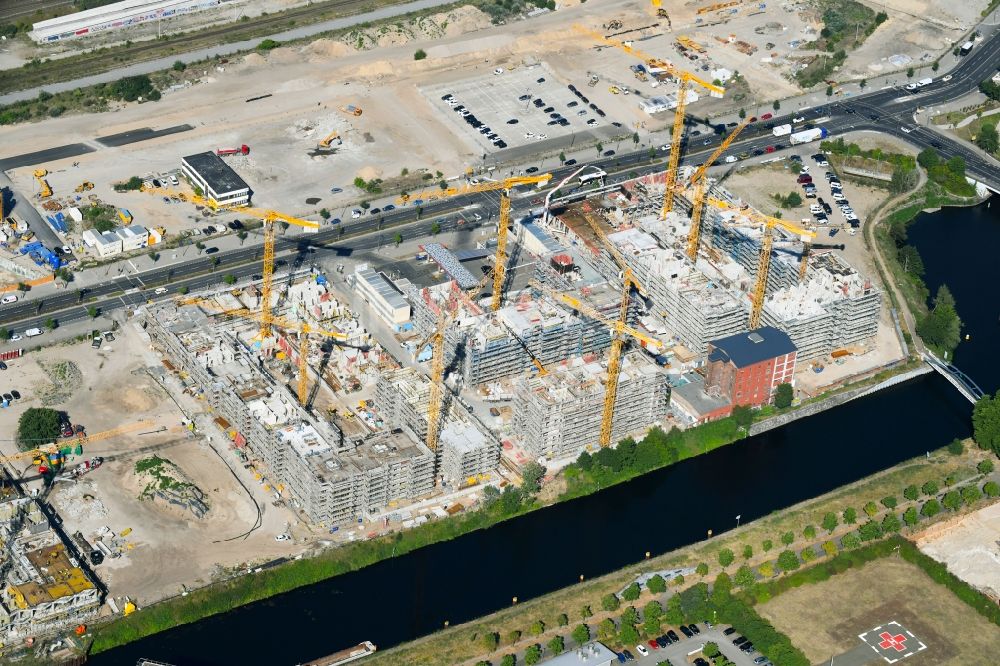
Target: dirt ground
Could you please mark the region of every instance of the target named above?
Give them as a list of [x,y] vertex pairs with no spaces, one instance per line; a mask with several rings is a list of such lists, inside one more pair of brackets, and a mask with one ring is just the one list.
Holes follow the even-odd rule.
[[[171,398],[143,369],[161,364],[131,323],[119,330],[115,340],[96,350],[87,343],[50,347],[7,362],[10,369],[3,373],[6,389],[17,388],[24,397],[8,409],[0,410],[0,428],[12,434],[24,408],[44,405],[67,412],[73,422],[85,425],[90,435],[147,420],[147,425],[85,446],[85,457],[104,456],[106,463],[75,482],[59,481],[49,498],[61,516],[68,533],[80,530],[91,543],[104,526],[116,534],[131,528],[126,540],[133,547],[96,568],[96,573],[108,585],[111,596],[128,595],[142,603],[181,591],[183,585],[192,586],[209,581],[216,570],[295,553],[302,548],[291,543],[277,543],[274,538],[296,520],[289,510],[271,505],[270,499],[223,446],[226,462],[210,447],[204,435],[192,436],[179,423],[184,415]],[[203,520],[148,501],[140,501],[132,479],[135,462],[154,453],[173,462],[205,493],[210,510]],[[262,526],[244,539],[226,541],[247,531],[257,522],[257,504],[263,508]],[[45,368],[63,367],[61,387],[47,380]],[[252,500],[227,467],[232,464],[255,496]],[[34,469],[23,460],[17,467],[29,479]],[[0,444],[5,454],[16,450],[10,440]],[[184,406],[188,414],[195,413],[196,405]],[[218,433],[204,432],[218,440]]]
[[893,620],[901,623],[927,645],[927,649],[906,659],[906,664],[935,666],[985,664],[995,664],[996,627],[952,594],[946,587],[936,584],[917,567],[896,556],[891,556],[835,576],[825,582],[804,585],[788,591],[757,607],[757,611],[802,650],[814,664],[852,649],[860,643],[857,635]]
[[951,572],[995,599],[1000,597],[1000,504],[993,504],[972,513],[950,521],[940,523],[913,538],[924,553],[946,564]]

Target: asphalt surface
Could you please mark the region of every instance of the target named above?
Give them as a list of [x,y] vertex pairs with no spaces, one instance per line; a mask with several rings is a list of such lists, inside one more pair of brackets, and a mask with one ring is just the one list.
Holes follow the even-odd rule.
[[80,143],[74,143],[9,157],[0,159],[0,171],[8,170],[76,156],[96,151],[93,147]]
[[108,147],[117,147],[148,140],[160,137],[192,130],[193,126],[186,124],[166,128],[159,130],[154,130],[148,127],[128,131],[116,134],[96,138],[97,142]]
[[[934,147],[946,159],[960,154],[965,160],[967,174],[1000,192],[1000,163],[971,146],[914,124],[913,116],[919,106],[926,107],[965,95],[996,71],[1000,49],[1000,31],[982,42],[951,72],[951,81],[935,83],[912,92],[898,87],[882,89],[819,107],[769,119],[767,123],[777,125],[790,122],[793,115],[802,115],[835,136],[850,132],[869,131],[892,135],[919,148]],[[86,315],[86,307],[93,305],[104,311],[169,297],[141,293],[169,283],[186,286],[192,291],[218,284],[226,272],[241,276],[260,272],[261,245],[252,245],[133,275],[119,277],[85,290],[82,305],[76,290],[38,300],[22,300],[0,312],[0,323],[11,325],[17,331],[41,325],[48,317],[68,322]],[[414,207],[399,208],[379,217],[348,221],[341,225],[327,227],[312,235],[278,238],[275,250],[287,254],[294,249],[300,258],[309,252],[309,246],[329,246],[322,250],[347,256],[356,251],[370,249],[386,242],[398,231],[408,238],[429,234],[432,216],[475,205],[488,214],[497,211],[497,193],[468,194],[422,206],[423,222],[415,222],[418,214]],[[608,183],[663,169],[666,155],[660,153],[652,160],[647,149],[605,157],[590,163],[609,172]],[[763,151],[779,142],[762,123],[754,123],[732,145],[727,154]],[[718,135],[689,137],[681,164],[699,164],[719,143]],[[528,189],[514,196],[514,216],[522,215],[533,206],[526,200],[544,196],[544,192]],[[575,165],[552,170],[554,184],[579,167]],[[52,160],[51,151],[64,151],[84,144],[74,144],[31,154]],[[454,226],[454,220],[441,222],[444,231]],[[342,227],[353,236],[340,242]],[[29,156],[12,157],[27,165]],[[916,129],[908,133],[901,130],[904,125]],[[176,280],[185,274],[197,277]],[[381,226],[394,228],[378,233]],[[466,229],[476,228],[477,224],[467,224]],[[10,168],[1,160],[0,168]]]

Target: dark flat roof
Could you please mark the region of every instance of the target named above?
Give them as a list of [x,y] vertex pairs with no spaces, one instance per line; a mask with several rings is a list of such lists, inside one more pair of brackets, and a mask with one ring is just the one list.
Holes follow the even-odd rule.
[[712,361],[732,362],[738,368],[747,367],[751,365],[796,351],[797,349],[787,334],[776,328],[768,326],[752,331],[737,334],[709,342],[712,348],[707,360]]
[[217,195],[250,188],[245,182],[234,170],[212,151],[205,152],[183,157],[184,161],[201,176]]

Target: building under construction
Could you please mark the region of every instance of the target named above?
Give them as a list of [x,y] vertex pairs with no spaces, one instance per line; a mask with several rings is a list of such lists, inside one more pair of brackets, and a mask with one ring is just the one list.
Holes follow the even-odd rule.
[[[500,442],[493,437],[458,400],[449,400],[446,404],[448,413],[439,437],[439,474],[446,483],[459,484],[471,478],[478,478],[495,470],[498,465],[500,456]],[[382,373],[376,386],[376,401],[381,416],[390,427],[407,429],[415,432],[422,442],[426,439],[428,406],[430,390],[429,379],[412,368],[401,368]]]
[[257,327],[251,322],[245,325],[246,336],[239,335],[239,326],[231,320],[211,318],[195,306],[162,305],[149,310],[146,317],[146,331],[171,361],[185,390],[204,399],[229,425],[235,445],[246,450],[261,464],[273,487],[287,491],[294,504],[314,523],[337,524],[375,515],[391,502],[416,498],[434,490],[434,455],[414,433],[404,428],[386,428],[370,436],[349,436],[332,420],[321,419],[303,409],[290,389],[265,362],[265,356],[245,341]]
[[[533,456],[550,458],[575,457],[585,448],[597,448],[607,377],[607,364],[603,360],[577,357],[564,364],[552,367],[545,376],[520,377],[514,384],[512,429],[522,447]],[[627,436],[643,432],[666,415],[669,396],[666,373],[660,371],[652,360],[643,352],[632,352],[623,357],[615,404],[612,441],[619,441]]]

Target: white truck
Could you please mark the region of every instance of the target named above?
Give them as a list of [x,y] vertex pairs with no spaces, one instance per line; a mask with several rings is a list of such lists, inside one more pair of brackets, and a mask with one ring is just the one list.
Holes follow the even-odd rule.
[[777,137],[784,136],[791,134],[792,130],[792,124],[784,124],[774,127],[772,131],[773,136]]
[[929,85],[933,82],[933,79],[929,77],[925,78],[923,78],[917,81],[917,86],[919,87],[923,87]]
[[39,328],[30,328],[25,330],[25,337],[33,337],[37,336],[42,335],[43,331]]
[[828,137],[828,131],[824,128],[814,128],[791,134],[789,138],[791,144],[794,145],[807,143]]

